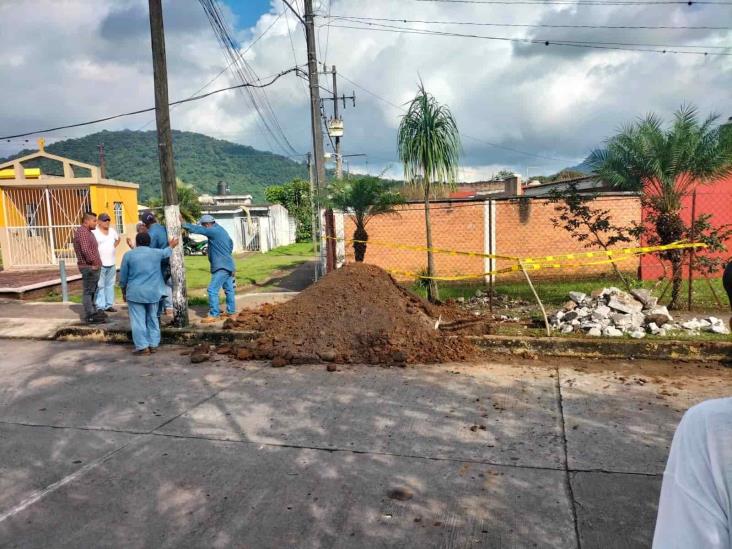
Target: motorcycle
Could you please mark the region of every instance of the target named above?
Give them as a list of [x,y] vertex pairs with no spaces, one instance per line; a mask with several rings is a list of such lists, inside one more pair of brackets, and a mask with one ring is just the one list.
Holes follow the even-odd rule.
[[195,255],[207,255],[208,247],[208,243],[207,239],[198,241],[190,237],[191,236],[184,235],[183,240],[183,253],[188,256]]

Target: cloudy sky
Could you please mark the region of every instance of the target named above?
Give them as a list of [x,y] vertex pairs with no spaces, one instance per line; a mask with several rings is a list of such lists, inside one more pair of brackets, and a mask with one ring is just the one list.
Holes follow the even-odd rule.
[[[524,174],[545,174],[578,162],[622,124],[652,110],[667,117],[683,102],[696,104],[704,114],[711,111],[732,117],[732,57],[710,54],[732,51],[732,5],[633,5],[521,4],[508,0],[503,4],[408,0],[316,0],[319,60],[339,68],[339,93],[356,91],[356,107],[346,106],[344,154],[364,153],[369,156],[352,158],[352,170],[399,174],[395,140],[402,105],[414,95],[420,76],[429,91],[451,108],[462,134],[464,180],[479,179],[505,167]],[[4,76],[0,94],[0,135],[7,135],[92,119],[153,105],[147,0],[1,0],[0,71]],[[303,29],[280,0],[221,0],[231,29],[252,68],[261,79],[306,61]],[[189,97],[222,71],[228,64],[198,0],[171,0],[164,3],[171,100]],[[173,109],[172,126],[279,152],[242,92],[231,91]],[[308,99],[305,82],[290,73],[266,90],[267,99],[295,152],[310,150]],[[710,52],[709,56],[535,44],[502,40],[396,32],[404,28],[505,38],[579,42],[610,47]],[[151,115],[139,115],[102,124],[44,134],[48,142],[106,129],[155,129]],[[671,29],[558,28],[546,25],[637,26],[678,27]],[[23,138],[0,141],[0,157],[28,146]],[[228,71],[212,82],[205,92],[238,83]],[[467,25],[406,22],[402,20],[479,23]],[[723,27],[727,29],[679,29],[679,27]],[[651,44],[655,46],[625,46],[617,44]],[[320,84],[330,88],[330,76]],[[302,10],[302,0],[291,2]],[[403,21],[367,20],[363,17]]]

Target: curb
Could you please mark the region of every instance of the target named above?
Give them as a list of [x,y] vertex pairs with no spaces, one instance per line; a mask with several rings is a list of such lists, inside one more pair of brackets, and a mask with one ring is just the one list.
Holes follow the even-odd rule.
[[481,348],[491,352],[515,355],[529,355],[584,358],[597,358],[673,360],[715,361],[732,362],[732,342],[660,340],[647,341],[639,340],[592,340],[572,338],[524,337],[500,336],[467,336],[467,338]]
[[[204,341],[215,344],[242,342],[249,341],[257,336],[256,332],[183,328],[162,328],[161,333],[161,342],[168,344],[180,344],[184,345]],[[130,330],[122,328],[112,328],[104,329],[85,326],[73,326],[59,329],[51,339],[62,341],[69,341],[84,340],[108,343],[128,343],[132,341]]]
[[[657,340],[594,340],[571,338],[524,337],[506,336],[465,336],[469,340],[488,352],[518,356],[551,356],[556,357],[673,360],[716,361],[732,363],[732,342]],[[161,333],[163,343],[188,345],[203,341],[215,344],[246,342],[256,338],[257,331],[235,331],[219,329],[163,328]],[[128,329],[120,328],[103,329],[85,326],[74,326],[59,329],[51,339],[67,341],[87,340],[111,343],[127,343],[131,341],[131,333]]]

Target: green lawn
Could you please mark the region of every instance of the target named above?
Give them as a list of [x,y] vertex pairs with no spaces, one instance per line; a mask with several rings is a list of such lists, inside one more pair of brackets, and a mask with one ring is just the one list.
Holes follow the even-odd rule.
[[[237,291],[255,285],[259,285],[276,276],[280,272],[285,271],[305,262],[313,259],[312,243],[296,243],[291,245],[278,248],[266,253],[251,253],[235,256]],[[198,303],[199,298],[205,298],[207,286],[210,280],[210,266],[207,256],[187,256],[185,259],[188,294],[194,304]]]

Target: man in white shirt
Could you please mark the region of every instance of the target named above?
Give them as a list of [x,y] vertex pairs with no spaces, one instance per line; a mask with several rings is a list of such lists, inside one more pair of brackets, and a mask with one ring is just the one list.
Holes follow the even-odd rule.
[[732,547],[732,397],[706,401],[689,409],[682,419],[674,436],[669,457],[664,475],[653,544],[654,549],[684,549],[688,548],[725,549]]
[[111,217],[106,213],[102,213],[98,218],[97,228],[92,231],[97,241],[100,256],[102,263],[96,298],[96,306],[99,311],[116,312],[114,308],[114,290],[116,274],[116,265],[115,256],[116,248],[120,242],[120,236],[114,228],[110,227]]

